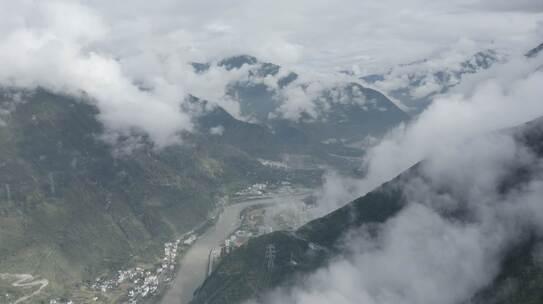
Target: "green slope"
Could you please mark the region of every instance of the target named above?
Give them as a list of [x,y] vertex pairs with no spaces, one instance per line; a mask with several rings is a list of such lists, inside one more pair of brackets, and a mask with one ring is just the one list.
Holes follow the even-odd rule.
[[[33,274],[51,280],[46,292],[60,296],[68,296],[81,285],[101,275],[136,264],[152,264],[158,261],[163,253],[163,243],[171,240],[201,223],[215,206],[218,197],[257,182],[278,182],[286,178],[296,182],[298,174],[264,167],[254,158],[235,146],[212,142],[197,134],[184,134],[184,145],[170,147],[157,152],[147,141],[130,154],[114,156],[113,148],[99,139],[105,130],[97,118],[98,110],[89,103],[41,90],[27,91],[4,89],[0,97],[0,109],[6,109],[1,116],[4,123],[0,130],[0,272]],[[314,181],[319,179],[319,172],[309,172],[297,180]]]

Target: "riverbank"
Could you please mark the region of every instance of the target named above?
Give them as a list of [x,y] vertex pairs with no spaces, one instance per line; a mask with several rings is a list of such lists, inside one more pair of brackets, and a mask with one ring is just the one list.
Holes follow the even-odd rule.
[[176,276],[171,286],[162,298],[161,304],[171,304],[188,303],[192,298],[194,291],[202,284],[206,277],[209,263],[209,255],[212,248],[216,247],[240,226],[240,214],[246,208],[254,205],[263,204],[269,204],[274,205],[283,204],[298,203],[311,192],[309,189],[294,189],[289,187],[285,187],[259,197],[248,200],[233,202],[224,207],[215,224],[203,233],[187,251],[179,263]]

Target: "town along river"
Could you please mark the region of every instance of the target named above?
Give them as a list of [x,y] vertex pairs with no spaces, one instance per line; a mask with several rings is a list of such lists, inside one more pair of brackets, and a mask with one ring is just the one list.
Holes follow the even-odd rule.
[[217,246],[239,227],[240,223],[240,214],[245,208],[256,205],[263,204],[269,205],[288,204],[297,204],[302,202],[300,201],[310,193],[306,188],[301,190],[281,191],[270,193],[265,196],[236,203],[225,206],[215,225],[206,230],[194,243],[182,257],[177,269],[177,273],[172,285],[166,292],[162,299],[162,304],[186,304],[191,300],[195,291],[203,282],[207,275],[208,261],[210,250]]

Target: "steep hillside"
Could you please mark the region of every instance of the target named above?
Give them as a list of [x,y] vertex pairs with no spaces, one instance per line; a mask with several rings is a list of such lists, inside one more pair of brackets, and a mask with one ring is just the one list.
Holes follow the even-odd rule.
[[156,151],[142,134],[138,146],[127,138],[113,146],[104,142],[104,128],[97,118],[98,111],[91,103],[39,89],[32,91],[4,89],[0,98],[1,117],[0,136],[0,259],[0,270],[9,273],[29,273],[49,280],[48,293],[63,296],[78,290],[80,285],[121,268],[138,264],[151,265],[159,261],[164,251],[164,243],[202,223],[214,208],[219,197],[256,182],[302,181],[311,183],[319,180],[319,172],[298,172],[268,168],[236,146],[211,141],[204,135],[196,133],[183,135],[183,144]]
[[[404,203],[401,192],[398,186],[404,177],[400,176],[394,180],[322,218],[312,221],[295,232],[276,232],[249,241],[247,245],[240,248],[226,258],[196,292],[192,303],[240,303],[251,297],[257,297],[278,286],[293,286],[303,281],[303,276],[325,265],[327,261],[340,252],[340,248],[334,246],[346,232],[363,224],[377,224],[385,221],[401,210]],[[268,269],[265,257],[266,247],[273,244],[277,253],[273,270]]]
[[[259,298],[272,289],[280,286],[287,289],[302,285],[307,275],[326,265],[334,258],[343,253],[344,247],[343,239],[348,231],[365,226],[371,238],[377,238],[381,231],[379,225],[391,219],[405,208],[407,202],[405,196],[410,181],[423,181],[431,183],[421,169],[427,163],[423,161],[377,189],[322,218],[312,221],[295,232],[277,232],[254,239],[228,256],[223,261],[195,294],[192,303],[239,303],[250,298]],[[529,230],[525,238],[519,239],[510,247],[506,249],[499,274],[492,283],[473,296],[472,303],[540,303],[543,299],[542,289],[543,265],[541,261],[541,237],[536,230]],[[506,197],[522,189],[533,178],[538,178],[537,168],[524,165],[509,166],[503,179],[497,181],[497,190],[500,196]],[[508,132],[513,134],[517,144],[525,147],[540,159],[543,155],[543,118]],[[457,209],[442,211],[446,218],[459,222],[468,222],[473,220],[461,202]],[[457,197],[462,202],[462,195],[446,185],[439,185],[437,192],[444,197]],[[276,252],[273,267],[269,267],[266,253],[271,245]]]

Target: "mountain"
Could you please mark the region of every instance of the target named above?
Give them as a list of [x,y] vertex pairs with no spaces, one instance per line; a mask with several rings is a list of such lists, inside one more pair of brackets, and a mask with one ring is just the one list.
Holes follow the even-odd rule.
[[[379,238],[382,225],[396,216],[409,205],[406,199],[406,193],[413,190],[411,182],[433,184],[431,177],[426,174],[424,169],[429,163],[423,161],[364,196],[321,218],[313,221],[293,232],[276,232],[253,239],[246,244],[225,257],[213,272],[196,292],[191,303],[240,303],[251,298],[258,299],[274,288],[281,287],[288,290],[307,281],[306,277],[344,254],[344,245],[342,241],[348,232],[363,226],[369,230],[367,238]],[[543,299],[543,265],[540,256],[543,240],[536,228],[524,228],[524,237],[516,237],[514,242],[504,249],[500,270],[492,282],[477,291],[469,303],[540,303]],[[506,171],[496,182],[498,197],[516,197],[519,191],[525,191],[530,180],[538,176],[538,167],[521,162],[505,165]],[[525,153],[531,153],[540,160],[543,156],[543,117],[523,126],[502,132],[512,134],[516,144],[526,148]],[[456,223],[468,223],[474,220],[462,202],[456,208],[441,210],[441,215]],[[447,203],[447,197],[463,202],[463,194],[455,191],[450,185],[436,183],[438,195]],[[266,247],[274,245],[275,257],[272,270],[265,260]]]
[[525,56],[529,58],[531,58],[535,57],[540,54],[541,51],[543,51],[543,43],[540,44],[540,45],[534,48],[527,52]]
[[302,130],[312,138],[321,141],[339,141],[347,143],[360,141],[368,137],[379,137],[391,128],[409,120],[408,116],[380,92],[367,88],[355,83],[349,83],[323,91],[320,97],[315,101],[316,105],[317,118],[302,117],[299,121],[292,122],[284,119],[275,119],[269,122],[275,129],[280,124],[290,125]]
[[137,135],[139,142],[136,146],[131,138],[121,138],[119,143],[111,144],[104,140],[105,130],[98,117],[98,110],[91,101],[51,92],[44,89],[26,90],[15,88],[3,88],[0,93],[0,231],[0,268],[3,272],[31,274],[49,280],[49,285],[42,295],[79,299],[82,303],[92,298],[88,284],[99,276],[107,276],[119,270],[137,266],[153,267],[162,260],[164,252],[164,244],[201,225],[216,208],[220,197],[237,191],[255,183],[278,183],[285,181],[309,185],[320,182],[321,171],[272,168],[261,164],[256,156],[266,151],[255,150],[229,135],[244,136],[248,134],[269,142],[270,150],[277,144],[272,136],[260,127],[233,120],[229,115],[224,115],[201,117],[200,128],[206,128],[214,119],[225,126],[225,141],[216,140],[217,135],[201,132],[180,134],[184,143],[157,150],[144,134]]
[[300,75],[272,63],[260,62],[257,58],[245,55],[226,58],[215,63],[200,64],[193,63],[193,68],[199,73],[205,73],[212,65],[230,71],[242,71],[244,76],[228,84],[226,92],[227,96],[239,102],[241,115],[250,121],[268,126],[273,132],[282,133],[284,129],[297,130],[296,134],[303,136],[309,141],[317,142],[334,141],[341,141],[348,143],[360,141],[369,136],[380,136],[393,127],[408,120],[409,116],[382,94],[377,91],[352,82],[342,82],[330,84],[307,81],[302,81]]
[[[49,284],[36,301],[54,298],[70,298],[84,302],[94,296],[89,287],[96,278],[110,276],[119,270],[141,266],[153,268],[163,257],[165,244],[202,225],[215,210],[220,197],[234,193],[254,183],[278,184],[285,181],[312,187],[321,182],[322,164],[352,173],[354,159],[363,156],[362,151],[341,145],[322,143],[313,139],[309,132],[294,125],[278,125],[273,129],[267,125],[238,120],[222,108],[192,96],[188,97],[188,104],[199,113],[194,118],[195,131],[179,133],[183,143],[158,150],[145,134],[135,133],[133,138],[120,136],[114,144],[107,140],[107,133],[99,118],[99,111],[91,101],[42,89],[1,88],[0,93],[0,251],[0,267],[4,273],[29,274],[48,280]],[[280,160],[286,156],[294,159],[299,155],[304,161],[287,161],[285,167],[269,166],[263,160]],[[0,277],[0,290],[5,291],[3,284]]]
[[360,159],[364,156],[364,151],[335,142],[329,143],[322,143],[311,136],[311,130],[303,129],[298,126],[287,121],[275,124],[275,128],[266,125],[238,120],[221,107],[195,97],[191,97],[191,103],[200,109],[200,113],[195,120],[197,134],[203,134],[206,142],[210,144],[216,144],[235,147],[253,157],[265,162],[270,161],[278,162],[287,168],[297,169],[312,168],[319,171],[321,167],[326,166],[348,175],[359,174],[357,170]]
[[[191,303],[240,303],[253,297],[257,297],[276,287],[283,286],[295,286],[303,277],[326,265],[329,260],[340,253],[340,249],[334,246],[344,233],[353,228],[374,223],[381,223],[398,213],[405,203],[400,192],[397,188],[402,177],[398,178],[382,186],[365,196],[354,201],[322,218],[312,221],[294,232],[287,232],[279,231],[250,240],[246,246],[242,246],[224,259],[196,292]],[[266,267],[263,254],[270,243],[274,245],[276,252],[275,263],[277,271],[269,272]]]
[[297,140],[291,140],[287,137],[280,136],[264,125],[242,121],[235,118],[220,106],[212,105],[207,101],[192,97],[192,103],[197,104],[201,109],[201,114],[197,117],[196,122],[197,130],[202,134],[210,134],[216,136],[210,136],[209,140],[218,143],[234,146],[253,156],[274,159],[278,160],[283,153],[296,153],[309,152],[310,148],[309,146],[316,143],[312,142],[303,134],[296,136],[294,129],[290,136]]
[[467,57],[455,55],[447,54],[395,67],[383,74],[376,74],[366,75],[362,77],[363,80],[393,97],[401,102],[410,109],[413,114],[422,112],[431,102],[434,96],[445,93],[451,88],[459,84],[464,76],[469,74],[473,74],[489,68],[494,64],[503,60],[499,54],[493,50],[484,50]]

